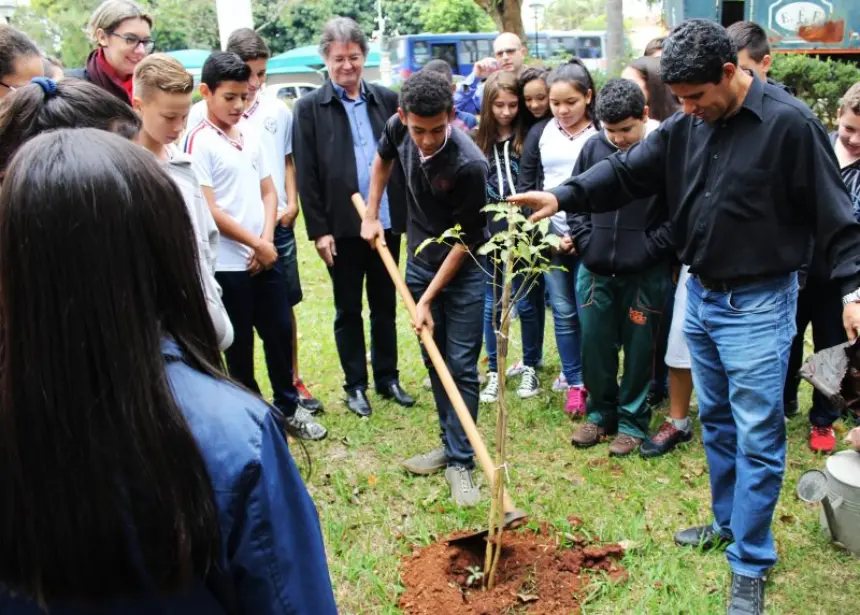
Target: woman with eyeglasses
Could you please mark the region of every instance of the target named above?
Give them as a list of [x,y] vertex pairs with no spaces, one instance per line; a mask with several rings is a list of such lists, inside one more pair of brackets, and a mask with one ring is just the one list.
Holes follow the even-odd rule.
[[88,25],[88,31],[91,38],[98,46],[89,56],[84,68],[67,71],[65,77],[83,79],[91,82],[111,93],[130,105],[132,101],[133,73],[137,64],[153,50],[153,40],[150,34],[154,19],[132,0],[106,0],[93,12]]
[[19,88],[29,83],[33,77],[43,76],[42,57],[37,47],[27,36],[10,26],[2,25],[0,29],[0,99],[4,98]]

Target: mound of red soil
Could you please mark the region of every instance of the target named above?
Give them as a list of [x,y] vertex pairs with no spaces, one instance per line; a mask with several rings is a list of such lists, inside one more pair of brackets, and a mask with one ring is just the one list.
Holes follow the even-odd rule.
[[559,615],[580,612],[579,602],[584,596],[589,580],[588,571],[605,571],[613,580],[626,581],[627,573],[618,562],[623,553],[623,547],[616,545],[566,547],[559,536],[551,534],[545,527],[539,532],[524,530],[505,533],[495,588],[491,591],[482,591],[481,580],[474,578],[474,573],[484,567],[484,551],[480,544],[455,546],[443,541],[415,550],[403,559],[402,578],[406,589],[398,604],[406,615],[501,615],[511,613],[527,613],[531,615]]

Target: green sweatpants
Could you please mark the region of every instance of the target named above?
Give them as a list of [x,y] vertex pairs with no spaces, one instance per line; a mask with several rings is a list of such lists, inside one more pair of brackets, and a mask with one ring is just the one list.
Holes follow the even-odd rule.
[[[663,360],[655,355],[656,341],[670,284],[669,265],[664,263],[638,274],[607,276],[596,275],[583,266],[579,268],[576,288],[581,326],[583,378],[588,394],[588,421],[602,426],[611,433],[617,428],[620,433],[643,439],[648,437],[650,418],[647,399],[656,360]],[[623,377],[618,385],[619,347],[624,353]]]

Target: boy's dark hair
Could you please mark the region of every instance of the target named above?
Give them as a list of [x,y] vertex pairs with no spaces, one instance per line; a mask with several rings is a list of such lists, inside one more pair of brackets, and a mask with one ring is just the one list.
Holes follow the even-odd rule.
[[36,46],[26,35],[11,27],[3,24],[0,28],[0,80],[13,73],[16,60],[22,57],[40,56],[40,52]]
[[234,53],[216,51],[211,54],[204,63],[201,74],[201,81],[213,92],[223,83],[227,81],[246,82],[250,79],[251,70],[239,56]]
[[241,28],[236,30],[229,36],[226,47],[226,51],[238,55],[244,62],[262,59],[268,59],[271,55],[269,48],[263,38],[255,31],[249,28]]
[[607,81],[600,90],[596,104],[596,115],[601,122],[615,124],[631,118],[642,119],[645,112],[646,103],[645,98],[639,86],[634,81],[618,78],[614,78]]
[[446,78],[449,84],[453,84],[453,72],[449,63],[442,59],[435,59],[430,61],[424,66],[422,70],[425,70],[439,74]]
[[450,83],[443,76],[436,72],[423,70],[415,73],[406,80],[402,87],[400,95],[400,107],[405,114],[411,113],[421,117],[431,117],[444,113],[450,113],[453,108],[453,96]]
[[740,21],[732,24],[728,27],[727,31],[736,48],[737,51],[746,50],[750,58],[758,63],[762,62],[766,55],[770,55],[771,51],[767,35],[762,27],[756,23],[751,21]]
[[650,40],[647,44],[644,50],[643,55],[647,57],[651,57],[658,51],[662,51],[665,37],[658,37]]
[[737,65],[737,54],[735,46],[724,27],[717,23],[706,19],[690,19],[676,26],[664,42],[663,51],[660,59],[662,80],[668,84],[694,84],[719,83],[723,77],[723,66],[728,63]]
[[96,85],[84,80],[68,79],[56,83],[56,93],[48,96],[42,86],[32,83],[18,89],[6,97],[0,112],[0,176],[12,157],[23,144],[43,132],[63,128],[94,128],[117,133],[130,140],[139,132],[141,120],[128,104]]

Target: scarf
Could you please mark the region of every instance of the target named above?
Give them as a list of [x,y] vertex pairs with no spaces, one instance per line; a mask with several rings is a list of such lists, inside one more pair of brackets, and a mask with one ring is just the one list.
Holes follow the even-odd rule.
[[104,55],[102,47],[92,51],[87,60],[86,67],[89,80],[103,89],[116,96],[131,106],[132,98],[133,80],[131,76],[127,79],[121,79],[114,68],[110,65]]

